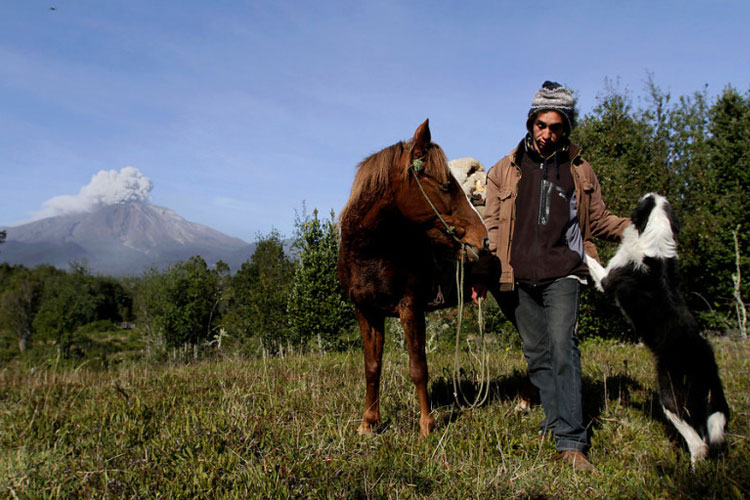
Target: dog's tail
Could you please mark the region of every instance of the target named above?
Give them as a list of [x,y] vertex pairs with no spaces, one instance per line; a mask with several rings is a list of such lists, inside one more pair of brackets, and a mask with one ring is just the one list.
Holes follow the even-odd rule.
[[708,418],[707,422],[708,438],[708,444],[713,447],[721,445],[724,441],[726,428],[729,418],[729,407],[724,394],[721,381],[717,374],[711,384],[708,406]]

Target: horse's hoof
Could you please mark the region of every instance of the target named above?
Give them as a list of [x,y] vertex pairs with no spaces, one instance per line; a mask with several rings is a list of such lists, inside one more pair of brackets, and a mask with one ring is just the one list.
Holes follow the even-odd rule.
[[519,398],[519,400],[514,409],[515,413],[529,413],[531,410],[531,403],[529,399],[525,398]]
[[420,419],[420,433],[421,437],[425,437],[429,435],[432,431],[435,425],[435,421],[434,417],[430,416],[428,418]]
[[374,429],[377,425],[377,423],[372,423],[362,422],[358,429],[357,430],[357,434],[360,436],[369,436],[373,434]]

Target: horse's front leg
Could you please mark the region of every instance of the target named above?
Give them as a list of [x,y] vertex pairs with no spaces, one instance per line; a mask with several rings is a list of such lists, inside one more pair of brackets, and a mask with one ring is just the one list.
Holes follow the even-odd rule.
[[359,435],[370,434],[380,421],[379,400],[379,388],[384,340],[384,316],[372,313],[363,313],[359,307],[355,307],[356,314],[360,327],[363,340],[366,383],[366,395],[365,408],[362,422],[357,431]]
[[428,370],[425,349],[425,320],[423,311],[415,307],[413,301],[404,298],[399,305],[399,315],[404,330],[408,348],[409,358],[410,375],[415,385],[420,407],[420,432],[422,436],[427,436],[432,430],[435,424],[435,418],[431,415],[427,389],[428,377]]

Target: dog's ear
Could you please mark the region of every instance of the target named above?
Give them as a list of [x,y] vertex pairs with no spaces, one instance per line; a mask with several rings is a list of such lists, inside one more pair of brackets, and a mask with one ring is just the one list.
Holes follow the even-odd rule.
[[652,211],[656,205],[655,197],[651,195],[648,195],[641,199],[631,216],[632,222],[640,235],[645,229]]
[[681,230],[681,224],[673,209],[671,204],[669,202],[665,202],[665,211],[669,220],[671,228],[675,242],[677,241],[679,234]]

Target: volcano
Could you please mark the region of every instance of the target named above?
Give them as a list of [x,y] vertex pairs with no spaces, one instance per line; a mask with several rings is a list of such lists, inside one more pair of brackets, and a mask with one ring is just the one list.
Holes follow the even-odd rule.
[[199,255],[211,266],[221,259],[234,271],[253,254],[255,246],[237,238],[228,236],[207,226],[185,220],[171,209],[138,202],[124,202],[100,207],[90,212],[51,217],[14,227],[1,228],[7,231],[7,240],[0,248],[0,261],[32,267],[43,264],[49,264],[59,268],[67,268],[73,263],[85,263],[87,269],[94,273],[115,276],[139,275],[153,267],[161,270],[174,263],[186,260],[192,256]]

